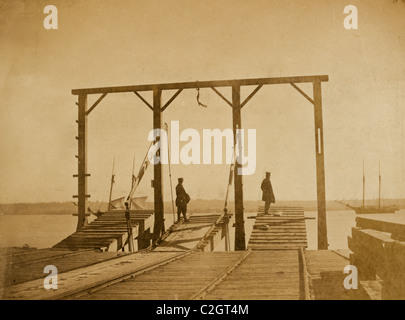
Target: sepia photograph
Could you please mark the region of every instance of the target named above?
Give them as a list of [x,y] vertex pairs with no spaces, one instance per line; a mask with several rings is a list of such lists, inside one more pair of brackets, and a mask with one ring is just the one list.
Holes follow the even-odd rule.
[[143,307],[152,316],[252,315],[255,300],[405,300],[405,0],[52,0],[0,0],[0,93],[1,152],[0,207],[0,300],[112,300],[155,301]]

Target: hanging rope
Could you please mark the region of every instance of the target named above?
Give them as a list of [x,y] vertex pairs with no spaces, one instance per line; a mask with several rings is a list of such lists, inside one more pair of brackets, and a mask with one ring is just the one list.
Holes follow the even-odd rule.
[[200,102],[200,88],[195,89],[197,90],[197,95],[196,99],[197,97],[197,102],[199,106],[201,106],[205,108],[207,108],[207,105],[204,104]]

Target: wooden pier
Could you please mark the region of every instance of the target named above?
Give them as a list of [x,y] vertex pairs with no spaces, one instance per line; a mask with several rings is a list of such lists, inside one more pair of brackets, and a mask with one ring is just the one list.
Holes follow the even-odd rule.
[[385,300],[398,299],[405,300],[405,223],[392,218],[382,220],[369,217],[356,217],[356,228],[352,228],[352,236],[348,238],[349,248],[354,252],[350,256],[350,263],[358,268],[359,278],[362,286],[371,299],[381,299]]
[[285,250],[305,248],[307,247],[307,238],[304,211],[303,208],[291,207],[274,207],[269,209],[269,214],[264,214],[264,213],[261,207],[259,210],[248,245],[252,250]]
[[248,245],[249,252],[239,266],[232,271],[226,278],[215,286],[207,289],[198,298],[225,300],[269,300],[280,299],[297,300],[305,298],[303,272],[300,266],[300,256],[307,243],[304,212],[303,208],[291,207],[274,207],[270,209],[269,214],[265,214],[260,207]]
[[[54,248],[74,250],[83,249],[99,249],[103,251],[115,252],[125,248],[128,243],[128,231],[125,216],[125,211],[119,210],[106,212],[92,222],[56,244]],[[139,249],[143,249],[149,246],[150,240],[148,240],[153,223],[153,210],[131,210],[131,222],[133,239],[137,240],[135,243]]]
[[[224,236],[224,227],[229,221],[219,214],[206,214],[192,215],[188,222],[173,225],[156,245],[134,253],[120,252],[103,252],[92,249],[70,250],[57,248],[23,252],[3,253],[2,263],[5,276],[0,293],[1,299],[130,299],[141,300],[161,299],[166,300],[189,299],[230,300],[345,300],[387,298],[401,297],[404,273],[404,242],[392,239],[393,235],[403,240],[403,226],[399,223],[375,221],[363,218],[357,219],[358,227],[353,229],[353,236],[348,240],[351,250],[306,250],[307,241],[303,208],[272,207],[270,216],[259,211],[247,250],[211,252]],[[361,282],[358,290],[348,290],[342,285],[345,278],[344,267],[354,263],[358,265]],[[43,286],[43,267],[50,264],[57,266],[59,273],[58,290],[45,290]],[[375,259],[365,261],[364,254],[375,253]],[[398,267],[395,271],[386,267],[388,262]],[[24,270],[28,270],[29,277],[24,276]],[[379,296],[374,288],[381,288]]]
[[192,250],[198,247],[198,249],[212,251],[220,240],[225,237],[223,230],[225,226],[224,223],[224,218],[219,214],[195,214],[190,216],[187,222],[179,225],[166,236],[153,250],[161,252],[166,251],[183,251]]
[[[111,252],[125,249],[125,240],[128,236],[126,231],[124,213],[119,211],[106,213],[96,220],[62,241],[50,249],[2,252],[0,263],[3,286],[0,290],[0,298],[5,299],[55,299],[80,292],[97,284],[112,281],[137,271],[144,270],[145,266],[153,268],[172,261],[172,257],[185,256],[198,249],[199,251],[212,250],[225,235],[223,230],[230,220],[219,214],[199,214],[190,217],[188,222],[174,225],[164,238],[156,245],[135,253],[121,252]],[[43,282],[44,276],[44,268],[47,264],[57,266],[60,276],[59,285],[63,286],[63,290],[44,292]],[[150,212],[136,212],[131,212],[134,238],[138,238],[140,234],[139,230],[148,230],[153,223]],[[95,233],[100,237],[94,237]]]

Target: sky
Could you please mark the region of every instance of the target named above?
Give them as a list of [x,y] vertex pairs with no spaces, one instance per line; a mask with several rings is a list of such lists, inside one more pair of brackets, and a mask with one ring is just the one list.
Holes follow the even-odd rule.
[[[367,198],[378,198],[378,169],[380,161],[383,187],[382,193],[384,198],[405,198],[405,54],[405,1],[381,0],[227,0],[187,1],[179,0],[51,1],[58,8],[58,30],[46,30],[43,25],[46,1],[0,0],[0,122],[1,130],[0,203],[21,202],[72,201],[72,195],[77,194],[77,179],[72,177],[77,171],[77,123],[77,97],[71,94],[71,89],[173,82],[314,75],[329,75],[329,82],[322,83],[325,159],[326,199],[360,199],[362,195],[362,167],[365,162]],[[256,172],[243,178],[245,200],[261,200],[260,184],[266,171],[271,171],[275,195],[278,200],[316,200],[316,174],[313,106],[289,85],[264,86],[242,110],[242,128],[257,130]],[[147,136],[152,127],[152,113],[133,93],[108,95],[88,117],[88,191],[92,201],[107,201],[114,158],[116,180],[112,197],[126,196],[130,189],[133,158],[137,172],[148,148]],[[208,108],[198,107],[196,90],[184,90],[163,114],[163,122],[179,121],[181,129],[226,129],[232,126],[232,109],[211,90],[202,89],[199,98]],[[184,177],[184,185],[192,199],[224,199],[230,165],[179,165],[170,166],[174,185],[179,177]],[[346,16],[343,11],[346,5],[355,5],[358,10],[359,25],[357,30],[346,30],[342,24]],[[137,191],[153,200],[151,184],[154,172],[150,167]],[[170,202],[170,184],[168,168],[164,165],[164,199]],[[312,88],[310,84],[299,86],[312,97]],[[242,99],[248,95],[253,88],[242,88]],[[222,92],[230,101],[231,91],[225,88]],[[168,100],[173,92],[164,92],[163,101]],[[99,96],[90,96],[88,104],[92,104]],[[151,94],[143,95],[152,104]]]

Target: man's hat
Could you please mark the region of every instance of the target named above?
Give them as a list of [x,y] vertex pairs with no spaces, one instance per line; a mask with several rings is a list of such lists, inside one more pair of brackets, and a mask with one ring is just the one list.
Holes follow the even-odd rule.
[[179,179],[178,177],[178,182],[183,182],[184,180],[181,176]]
[[266,172],[266,175],[270,175],[272,173],[270,172]]

